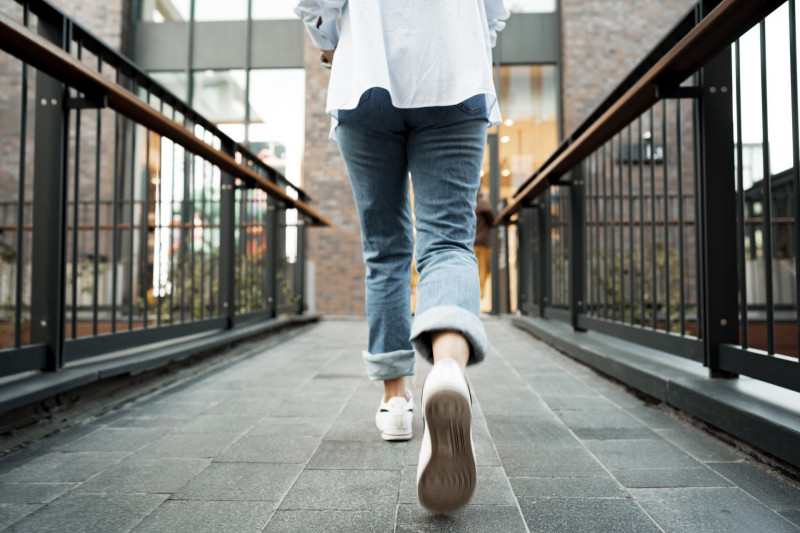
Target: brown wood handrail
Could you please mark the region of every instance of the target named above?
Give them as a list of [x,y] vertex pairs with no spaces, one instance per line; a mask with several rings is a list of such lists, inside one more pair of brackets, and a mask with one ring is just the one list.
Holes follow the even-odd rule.
[[494,225],[501,224],[521,209],[524,203],[534,198],[549,188],[551,182],[572,169],[658,101],[656,90],[659,81],[670,79],[679,82],[698,70],[749,29],[755,20],[761,20],[786,0],[723,0],[629,89],[594,122],[544,167],[535,173],[529,183],[516,193],[510,202],[495,219]]
[[269,194],[296,209],[311,219],[313,225],[330,226],[330,222],[307,204],[288,195],[279,187],[245,166],[237,163],[233,157],[211,146],[195,136],[180,124],[166,117],[123,87],[105,78],[42,37],[12,19],[4,13],[0,13],[0,47],[24,62],[88,95],[105,94],[110,108],[143,126],[177,143],[190,152],[203,158],[234,176],[254,181]]

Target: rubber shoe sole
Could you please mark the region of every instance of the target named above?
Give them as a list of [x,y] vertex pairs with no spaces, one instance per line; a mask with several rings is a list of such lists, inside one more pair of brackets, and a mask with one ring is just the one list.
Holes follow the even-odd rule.
[[426,508],[437,513],[448,513],[456,510],[467,504],[475,490],[477,473],[471,438],[471,409],[468,399],[458,391],[442,390],[434,393],[426,401],[424,411],[425,431],[430,438],[431,448],[431,456],[419,478],[417,489],[419,502]]

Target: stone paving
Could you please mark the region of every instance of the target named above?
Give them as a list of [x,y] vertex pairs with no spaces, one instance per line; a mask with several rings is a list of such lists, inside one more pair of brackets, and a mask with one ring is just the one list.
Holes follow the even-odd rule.
[[[497,318],[485,320],[493,348],[485,363],[468,371],[475,398],[474,435],[478,461],[478,487],[470,505],[449,516],[433,516],[417,504],[414,483],[421,431],[420,408],[416,414],[414,439],[406,443],[382,442],[372,420],[382,388],[366,380],[359,353],[366,344],[366,325],[360,320],[325,320],[274,348],[154,395],[94,421],[61,433],[0,461],[0,529],[18,532],[305,532],[309,531],[622,532],[779,532],[800,530],[800,490],[703,432],[636,398],[620,387]],[[419,361],[415,391],[417,402],[428,365]]]

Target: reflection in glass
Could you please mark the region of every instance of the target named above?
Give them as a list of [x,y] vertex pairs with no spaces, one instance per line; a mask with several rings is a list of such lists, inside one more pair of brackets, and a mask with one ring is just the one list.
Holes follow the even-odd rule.
[[558,145],[556,68],[551,65],[517,65],[500,67],[499,94],[500,108],[503,114],[503,122],[499,129],[499,156],[501,168],[501,197],[509,197],[550,155]]
[[222,128],[226,124],[243,124],[245,119],[245,94],[246,76],[244,70],[231,70],[219,71],[207,70],[194,73],[194,92],[192,106],[202,115]]
[[297,4],[297,0],[261,0],[263,1],[254,0],[252,7],[252,18],[255,20],[278,19],[296,19],[293,9]]
[[535,13],[556,12],[556,0],[505,0],[505,7],[512,13]]
[[140,17],[142,21],[159,23],[170,21],[188,21],[190,17],[190,0],[141,0],[141,12]]
[[[249,146],[252,152],[256,153],[262,161],[283,173],[292,184],[301,185],[301,172],[305,138],[305,71],[301,69],[265,69],[250,71],[250,104]],[[297,220],[296,210],[287,210],[286,215],[287,228],[286,245],[286,256],[291,263],[296,256],[295,224]],[[290,195],[294,195],[294,190],[289,190]]]
[[[246,20],[248,15],[248,0],[227,0],[223,2],[216,0],[195,0],[195,20],[200,21],[217,21]],[[275,0],[258,0],[257,3],[265,3],[272,2]]]
[[160,72],[150,72],[149,75],[156,81],[176,96],[185,102],[188,98],[188,77],[186,72],[182,71],[164,71]]

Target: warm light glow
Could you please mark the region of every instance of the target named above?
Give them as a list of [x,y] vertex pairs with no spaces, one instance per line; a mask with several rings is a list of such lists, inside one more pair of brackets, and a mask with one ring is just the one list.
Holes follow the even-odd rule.
[[504,169],[501,173],[502,176],[505,177],[510,176],[511,172],[509,169]]
[[501,142],[504,143],[508,143],[510,141],[510,137],[508,136],[504,136],[501,138]]
[[482,169],[481,168],[480,177],[484,177],[485,175],[485,171]]
[[510,127],[514,125],[514,121],[513,120],[509,118],[504,121],[504,125]]

